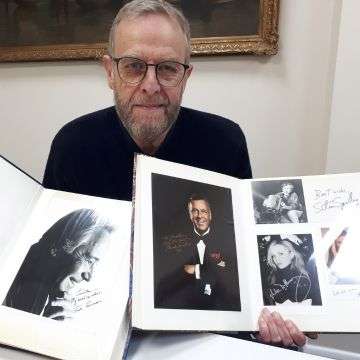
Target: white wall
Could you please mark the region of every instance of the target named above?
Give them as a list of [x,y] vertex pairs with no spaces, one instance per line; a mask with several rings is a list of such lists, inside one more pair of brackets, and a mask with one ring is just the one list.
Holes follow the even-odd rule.
[[338,52],[337,53],[332,106],[330,125],[327,167],[327,172],[351,172],[360,170],[359,144],[360,134],[360,103],[359,98],[360,76],[360,43],[357,38],[360,31],[359,12],[360,14],[360,2],[357,0],[345,0],[343,4],[339,34]]
[[[195,69],[184,98],[185,105],[224,115],[238,122],[247,135],[255,176],[295,175],[321,173],[325,167],[329,104],[331,84],[329,73],[333,59],[331,55],[336,44],[332,36],[334,16],[338,18],[337,0],[307,0],[295,1],[285,0],[281,2],[280,23],[280,51],[277,56],[269,57],[242,56],[193,58]],[[76,116],[110,105],[113,98],[107,87],[101,67],[93,62],[58,62],[60,63],[0,64],[0,153],[6,156],[37,178],[41,179],[52,137],[62,125]]]

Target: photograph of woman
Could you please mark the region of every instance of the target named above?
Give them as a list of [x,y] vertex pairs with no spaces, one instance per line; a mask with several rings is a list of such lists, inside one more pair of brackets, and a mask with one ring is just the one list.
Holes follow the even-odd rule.
[[322,305],[316,266],[313,254],[314,253],[311,234],[299,235],[289,234],[287,235],[259,235],[258,239],[259,257],[260,261],[263,293],[264,305],[290,305],[294,304],[311,305]]
[[[98,215],[91,209],[78,209],[62,217],[46,231],[38,242],[32,245],[23,262],[5,298],[3,305],[42,316],[58,320],[64,320],[72,317],[74,313],[82,309],[74,299],[74,295],[79,291],[80,285],[91,281],[97,263],[101,260],[107,247],[107,237],[114,230],[107,220]],[[91,294],[87,294],[89,307],[93,302],[89,298]]]

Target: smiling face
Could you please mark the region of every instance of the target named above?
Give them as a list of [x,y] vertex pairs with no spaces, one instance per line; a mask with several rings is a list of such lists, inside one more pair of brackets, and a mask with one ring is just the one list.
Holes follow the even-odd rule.
[[288,197],[293,191],[294,190],[294,186],[291,184],[284,184],[282,187],[282,192],[284,196],[284,197]]
[[[157,80],[154,67],[149,67],[146,76],[139,84],[135,85],[126,83],[119,77],[116,64],[109,56],[104,56],[104,64],[108,79],[108,83],[114,94],[116,108],[121,120],[134,140],[143,150],[150,145],[156,146],[160,145],[171,126],[177,118],[187,79],[191,72],[191,66],[186,72],[183,80],[179,85],[172,87],[163,87]],[[179,25],[173,20],[161,14],[148,14],[133,19],[120,21],[115,32],[115,44],[113,56],[117,58],[126,56],[138,58],[150,64],[156,64],[169,60],[186,63],[186,38]]]
[[190,219],[193,224],[196,231],[200,234],[204,234],[208,229],[210,225],[212,219],[211,210],[208,204],[205,200],[193,200],[188,204],[188,208]]

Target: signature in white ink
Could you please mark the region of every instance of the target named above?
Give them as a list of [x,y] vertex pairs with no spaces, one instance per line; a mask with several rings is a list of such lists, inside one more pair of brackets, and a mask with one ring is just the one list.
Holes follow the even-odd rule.
[[276,298],[279,294],[286,293],[288,298],[292,298],[296,302],[301,302],[306,299],[307,299],[311,288],[311,280],[307,274],[301,274],[288,279],[283,279],[281,283],[274,283],[270,289],[269,295],[274,302]]

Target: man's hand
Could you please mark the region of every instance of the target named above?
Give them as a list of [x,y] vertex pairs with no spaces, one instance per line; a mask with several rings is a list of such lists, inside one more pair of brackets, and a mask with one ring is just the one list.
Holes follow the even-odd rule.
[[58,299],[53,299],[49,301],[44,310],[43,316],[46,317],[51,318],[55,320],[61,320],[69,319],[73,318],[75,312],[79,311],[79,307],[77,306],[75,302],[62,298],[63,299],[56,298]]
[[317,333],[310,333],[306,335],[298,329],[294,322],[290,320],[284,320],[279,313],[275,311],[271,313],[267,308],[264,308],[261,313],[258,321],[259,329],[258,340],[264,343],[271,344],[282,345],[286,347],[293,345],[301,346],[305,345],[307,336],[313,339],[317,338]]
[[184,265],[184,271],[189,274],[192,275],[195,273],[195,266],[197,265]]

